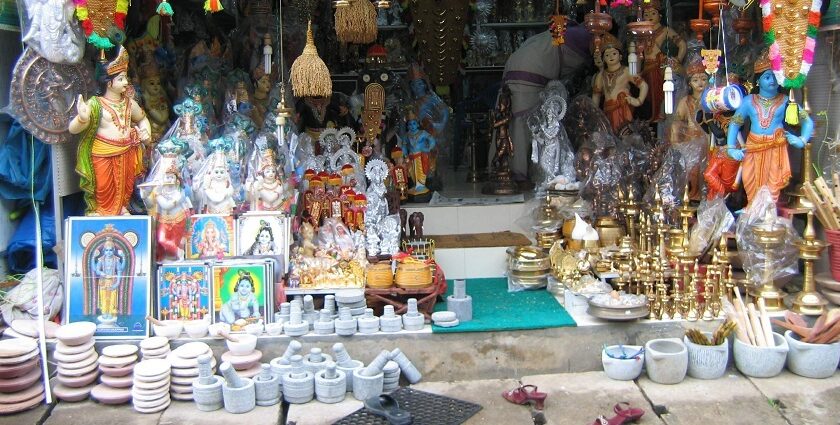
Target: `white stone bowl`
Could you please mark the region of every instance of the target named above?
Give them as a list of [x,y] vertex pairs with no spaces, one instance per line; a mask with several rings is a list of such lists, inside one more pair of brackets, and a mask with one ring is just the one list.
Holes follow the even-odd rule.
[[[687,374],[693,378],[710,380],[720,378],[725,374],[729,356],[729,348],[728,339],[716,346],[708,346],[696,344],[690,341],[687,336],[684,336],[684,343],[687,348],[689,360]],[[711,332],[703,332],[710,340],[713,336]]]
[[90,340],[93,336],[96,330],[97,324],[90,322],[74,322],[61,326],[56,332],[56,338],[64,344],[68,346],[75,346],[83,344]]
[[252,323],[254,324],[249,324],[245,326],[245,332],[248,334],[255,335],[253,336],[258,336],[262,335],[264,328],[263,324],[259,323]]
[[735,364],[736,368],[746,376],[760,378],[769,378],[779,375],[784,367],[789,349],[787,341],[781,334],[773,333],[774,339],[774,347],[760,347],[746,344],[735,338],[733,349]]
[[787,358],[787,366],[790,371],[798,375],[810,378],[820,379],[831,377],[835,372],[840,362],[840,342],[829,344],[814,344],[802,342],[791,330],[785,331],[785,337],[790,347]]
[[155,335],[165,337],[169,339],[173,339],[179,337],[183,329],[183,322],[179,320],[163,320],[161,325],[153,324],[153,328]]
[[226,332],[230,332],[231,326],[226,323],[220,322],[209,325],[208,330],[210,336],[215,338],[221,337],[221,333],[222,331]]
[[605,348],[602,352],[602,362],[605,373],[610,379],[625,381],[634,380],[639,376],[644,365],[644,352],[638,356],[625,359],[615,358],[622,356],[622,348],[626,356],[637,352],[643,347],[628,345],[613,345]]
[[232,336],[239,341],[237,343],[230,340],[226,340],[226,344],[229,350],[235,355],[247,355],[253,352],[256,348],[257,338],[255,335],[245,333]]
[[192,338],[201,338],[207,335],[208,331],[209,323],[205,320],[191,320],[184,323],[184,329],[187,334]]
[[265,330],[268,335],[273,336],[278,336],[282,334],[283,328],[283,324],[281,323],[269,323],[265,325]]

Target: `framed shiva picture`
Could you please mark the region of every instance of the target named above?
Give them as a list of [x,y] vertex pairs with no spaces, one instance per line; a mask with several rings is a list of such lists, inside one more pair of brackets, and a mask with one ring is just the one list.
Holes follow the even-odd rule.
[[233,217],[228,215],[219,215],[204,214],[190,216],[188,227],[187,250],[187,258],[191,259],[206,258],[220,258],[234,255],[235,247],[235,236],[234,227],[235,223]]
[[197,262],[174,262],[160,264],[157,271],[156,310],[155,317],[161,320],[198,320],[203,319],[212,312],[210,303],[211,289],[209,271],[207,266],[203,263]]
[[235,332],[244,331],[245,326],[252,323],[267,322],[266,318],[270,315],[270,299],[273,286],[273,281],[269,264],[264,261],[224,260],[210,265],[213,293],[213,316],[214,322],[223,322],[231,325],[231,330]]
[[278,256],[282,258],[284,268],[287,267],[289,254],[291,219],[281,213],[245,213],[238,218],[237,229],[237,256]]
[[71,217],[66,222],[67,245],[65,252],[66,286],[67,296],[65,322],[89,321],[97,324],[95,336],[99,338],[129,338],[146,337],[149,333],[146,317],[151,308],[151,275],[153,258],[150,242],[154,240],[151,235],[152,223],[149,216]]

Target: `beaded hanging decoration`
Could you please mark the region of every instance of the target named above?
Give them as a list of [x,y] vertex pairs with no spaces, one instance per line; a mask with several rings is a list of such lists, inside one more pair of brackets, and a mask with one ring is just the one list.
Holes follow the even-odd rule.
[[74,0],[76,16],[79,20],[89,43],[101,50],[112,48],[116,45],[121,44],[125,41],[125,21],[129,5],[129,0]]
[[786,88],[803,88],[808,73],[813,63],[816,38],[820,21],[820,10],[823,0],[760,0],[762,13],[765,42],[769,47],[769,56],[773,71],[779,84]]

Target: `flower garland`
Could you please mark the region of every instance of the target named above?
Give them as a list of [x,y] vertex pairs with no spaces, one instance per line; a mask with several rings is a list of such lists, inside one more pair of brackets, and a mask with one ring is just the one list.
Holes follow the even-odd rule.
[[[807,75],[814,61],[814,51],[816,43],[816,37],[820,21],[820,10],[823,0],[812,0],[807,16],[807,27],[799,72],[795,78],[791,79],[787,78],[783,66],[782,48],[777,39],[777,28],[775,24],[774,4],[772,0],[761,0],[760,4],[762,12],[765,43],[769,46],[769,57],[772,69],[779,84],[786,88],[800,88],[804,86]],[[787,34],[788,37],[801,36],[798,34]]]
[[[90,11],[88,7],[88,0],[74,0],[76,17],[80,22],[89,43],[100,49],[109,49],[115,47],[110,38],[102,36],[95,31],[93,22],[90,17]],[[121,34],[125,28],[125,21],[128,10],[129,0],[116,0],[113,17],[113,24]]]

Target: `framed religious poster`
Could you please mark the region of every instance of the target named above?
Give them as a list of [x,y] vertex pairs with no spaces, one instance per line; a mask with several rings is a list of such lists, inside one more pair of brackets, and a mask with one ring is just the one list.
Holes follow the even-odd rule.
[[211,289],[209,272],[208,268],[204,263],[196,262],[175,262],[161,264],[158,268],[158,276],[156,296],[157,304],[155,317],[161,320],[201,320],[211,313],[211,306],[210,301]]
[[191,259],[208,258],[220,258],[234,255],[235,249],[235,234],[234,227],[235,223],[233,217],[228,215],[218,215],[204,214],[190,216],[188,231],[187,258]]
[[277,256],[281,258],[284,270],[288,265],[291,225],[291,219],[281,213],[248,213],[238,217],[237,230],[237,254],[241,256]]
[[214,322],[223,322],[231,325],[231,330],[235,332],[244,331],[244,327],[249,324],[261,322],[266,323],[271,313],[271,296],[273,284],[273,278],[270,263],[265,261],[223,260],[210,265],[213,294],[213,316]]
[[109,217],[70,217],[66,223],[66,237],[65,278],[67,295],[65,322],[89,321],[97,324],[95,336],[99,338],[131,338],[146,337],[150,334],[145,316],[150,312],[152,257],[152,222],[149,216],[113,216]]

